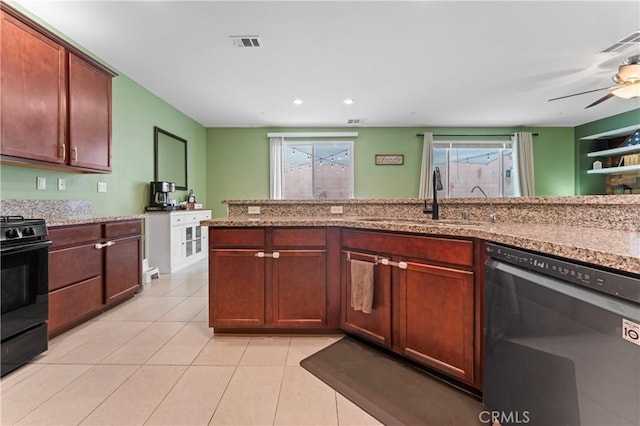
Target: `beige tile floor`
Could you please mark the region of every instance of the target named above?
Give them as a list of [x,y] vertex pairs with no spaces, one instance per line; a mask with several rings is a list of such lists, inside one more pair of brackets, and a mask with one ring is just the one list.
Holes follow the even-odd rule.
[[380,425],[376,420],[299,366],[299,361],[337,340],[340,336],[283,337],[273,336],[214,336],[208,325],[207,262],[203,261],[181,271],[155,279],[131,300],[50,341],[49,350],[34,361],[0,380],[0,424],[41,425],[270,425]]

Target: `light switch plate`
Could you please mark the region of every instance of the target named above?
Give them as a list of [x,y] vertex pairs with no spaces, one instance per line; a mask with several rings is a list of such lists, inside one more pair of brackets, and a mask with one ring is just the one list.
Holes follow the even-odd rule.
[[342,214],[344,213],[343,206],[331,206],[330,209],[330,213],[333,214]]
[[36,188],[38,190],[46,190],[46,178],[44,177],[37,177],[37,181]]
[[248,206],[248,214],[260,214],[261,208],[260,210],[260,206]]
[[65,179],[61,178],[58,178],[57,182],[58,186],[58,190],[61,191],[65,191],[66,189],[66,183]]
[[105,182],[98,182],[97,185],[97,191],[100,192],[107,192],[107,183]]

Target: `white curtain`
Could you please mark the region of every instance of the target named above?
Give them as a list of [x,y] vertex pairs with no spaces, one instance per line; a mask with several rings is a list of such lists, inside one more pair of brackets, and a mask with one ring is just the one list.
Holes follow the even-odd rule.
[[419,191],[418,198],[429,198],[433,197],[432,190],[433,160],[433,133],[424,133],[421,169]]
[[269,137],[270,167],[270,199],[282,199],[282,173],[283,169],[282,148],[283,137]]
[[514,158],[517,167],[514,167],[516,184],[514,188],[515,196],[535,196],[534,179],[533,138],[532,133],[526,132],[515,132],[512,137],[512,143]]

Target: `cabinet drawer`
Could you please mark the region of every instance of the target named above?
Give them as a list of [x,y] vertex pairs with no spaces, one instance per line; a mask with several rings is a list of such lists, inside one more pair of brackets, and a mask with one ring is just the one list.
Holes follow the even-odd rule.
[[51,248],[66,246],[99,240],[101,237],[101,224],[93,224],[89,225],[80,225],[68,227],[52,228],[48,230],[49,238],[52,242]]
[[209,228],[210,243],[211,247],[263,247],[265,244],[265,232],[264,228]]
[[309,247],[326,246],[326,228],[320,228],[303,229],[299,228],[274,228],[272,232],[272,242],[274,247]]
[[353,230],[344,230],[342,236],[342,244],[345,249],[358,249],[375,253],[396,255],[436,262],[473,267],[473,241],[442,237],[427,237],[378,232],[373,232]]
[[170,219],[171,223],[171,226],[175,226],[182,225],[188,222],[187,219],[187,215],[186,217],[183,213],[178,215],[171,215]]
[[209,211],[205,212],[197,212],[192,212],[179,214],[175,214],[171,216],[171,225],[173,226],[189,224],[199,224],[199,222],[203,220],[207,220],[211,218],[211,214]]
[[142,235],[142,226],[140,220],[134,220],[132,221],[123,221],[106,223],[104,226],[104,238],[113,238],[132,235]]
[[57,329],[76,322],[91,314],[98,312],[102,307],[102,281],[101,277],[96,277],[49,293],[49,317],[48,326],[50,334]]
[[49,291],[55,290],[62,287],[98,276],[102,275],[102,251],[95,248],[93,244],[89,244],[70,248],[50,251],[49,256]]

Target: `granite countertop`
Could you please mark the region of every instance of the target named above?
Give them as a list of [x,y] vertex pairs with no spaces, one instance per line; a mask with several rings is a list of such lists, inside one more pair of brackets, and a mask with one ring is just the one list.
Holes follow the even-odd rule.
[[423,220],[371,218],[332,218],[322,217],[288,218],[224,219],[202,221],[201,225],[224,227],[291,226],[336,226],[375,230],[403,232],[421,234],[471,237],[518,247],[565,258],[633,273],[640,274],[640,232],[558,225],[523,223],[496,223],[455,220],[445,220],[437,221]]
[[127,215],[98,216],[69,217],[70,218],[54,218],[45,220],[48,228],[62,226],[77,225],[97,223],[108,222],[132,220],[145,218],[145,214],[131,214]]

